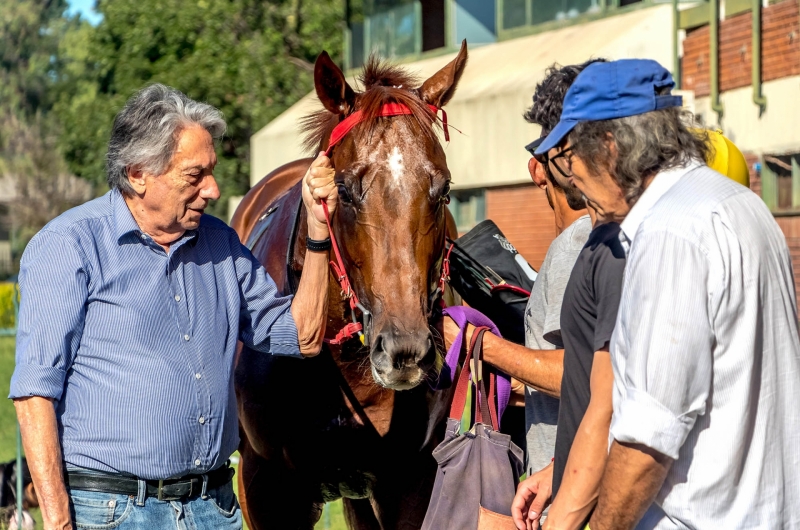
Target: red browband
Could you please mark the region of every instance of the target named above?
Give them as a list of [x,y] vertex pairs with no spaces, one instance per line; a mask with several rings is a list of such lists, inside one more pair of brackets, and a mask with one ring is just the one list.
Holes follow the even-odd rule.
[[[333,147],[339,143],[356,125],[362,121],[362,111],[355,111],[336,126],[331,133],[329,144],[325,152],[326,156],[330,156]],[[412,111],[406,105],[399,103],[387,103],[382,106],[379,116],[384,117],[403,115],[411,115]],[[450,141],[446,113],[443,108],[442,110],[433,105],[427,105],[436,116],[439,110],[441,110],[442,118],[441,117],[445,141]]]

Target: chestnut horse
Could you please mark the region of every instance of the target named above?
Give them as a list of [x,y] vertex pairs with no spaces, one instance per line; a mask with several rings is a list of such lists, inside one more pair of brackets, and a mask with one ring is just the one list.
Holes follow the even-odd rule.
[[[305,120],[310,147],[325,151],[333,128],[353,112],[361,111],[361,121],[334,148],[331,156],[341,199],[331,221],[353,289],[372,317],[363,321],[369,340],[363,347],[357,337],[338,345],[326,344],[319,356],[305,360],[265,355],[245,349],[239,354],[235,374],[241,433],[239,489],[244,516],[251,529],[311,529],[319,519],[324,503],[343,497],[346,518],[351,529],[415,529],[421,526],[429,501],[436,465],[430,453],[442,437],[450,392],[431,392],[428,382],[441,364],[441,341],[432,325],[438,300],[436,289],[441,272],[445,232],[455,236],[455,227],[447,209],[450,179],[444,152],[435,131],[437,117],[430,107],[441,108],[452,97],[467,60],[466,42],[455,59],[420,86],[405,70],[370,59],[360,77],[364,92],[353,91],[341,71],[324,51],[315,62],[315,89],[324,109]],[[293,291],[303,267],[306,228],[298,184],[312,159],[293,162],[270,173],[246,195],[231,221],[242,241],[248,244],[283,292]],[[331,338],[350,321],[351,312],[334,275],[330,276],[326,338]],[[386,117],[380,114],[387,103],[403,104],[411,114]]]

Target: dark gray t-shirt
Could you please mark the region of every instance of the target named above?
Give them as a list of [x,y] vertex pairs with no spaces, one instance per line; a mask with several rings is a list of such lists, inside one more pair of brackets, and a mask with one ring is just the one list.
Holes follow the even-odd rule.
[[565,292],[561,316],[561,327],[565,353],[555,451],[555,463],[553,479],[553,498],[560,487],[569,453],[578,429],[588,407],[591,396],[590,379],[595,352],[607,347],[615,326],[621,295],[626,257],[625,252],[619,239],[620,227],[618,223],[608,223],[596,227],[591,233],[575,264]]
[[[525,347],[541,350],[562,349],[560,316],[563,296],[573,267],[592,230],[590,217],[586,215],[576,220],[553,241],[549,248],[532,291],[526,310],[525,327]],[[559,405],[559,400],[527,387],[525,398],[528,474],[535,472],[550,464],[554,451]]]

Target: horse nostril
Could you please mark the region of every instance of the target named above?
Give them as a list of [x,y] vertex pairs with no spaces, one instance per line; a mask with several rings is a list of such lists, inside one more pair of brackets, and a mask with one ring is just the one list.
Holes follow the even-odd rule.
[[379,334],[375,339],[374,343],[372,347],[373,353],[382,353],[384,349],[384,342],[383,335]]

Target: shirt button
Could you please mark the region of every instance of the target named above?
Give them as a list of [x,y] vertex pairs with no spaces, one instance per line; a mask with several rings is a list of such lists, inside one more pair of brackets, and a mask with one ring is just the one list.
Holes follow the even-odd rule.
[[198,467],[202,464],[201,463],[200,459],[196,459],[194,462],[195,466],[199,466]]
[[205,423],[205,419],[202,415],[198,420],[200,424],[204,424]]
[[183,337],[185,341],[189,341],[190,340],[190,336],[187,334],[185,334],[184,337]]
[[179,295],[175,295],[175,298],[174,296],[175,301],[179,302],[181,300],[181,296]]
[[200,373],[196,373],[195,376],[195,378],[199,380],[202,377]]

